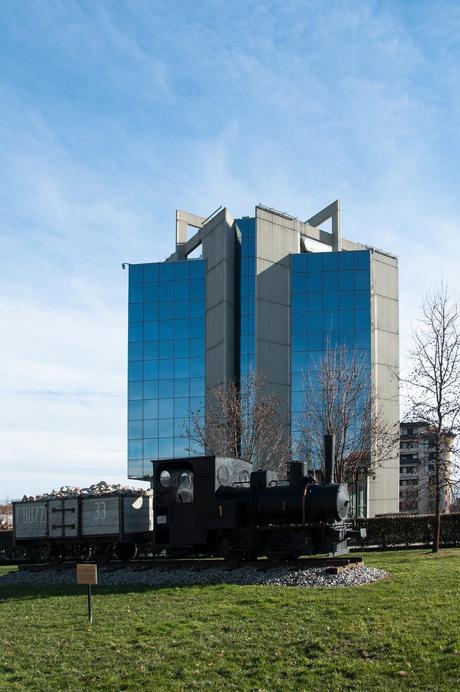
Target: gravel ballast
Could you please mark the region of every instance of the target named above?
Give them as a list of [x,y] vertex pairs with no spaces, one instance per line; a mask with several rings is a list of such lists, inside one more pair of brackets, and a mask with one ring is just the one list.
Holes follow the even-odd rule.
[[[198,570],[194,569],[169,570],[149,569],[113,569],[98,568],[98,584],[104,586],[136,586],[171,587],[225,584],[293,586],[313,588],[324,587],[328,588],[354,586],[375,582],[389,576],[385,570],[361,566],[346,570],[336,575],[330,574],[323,568],[293,569],[283,565],[266,571],[258,570],[253,567],[244,567],[233,569],[218,567]],[[71,585],[76,583],[75,570],[26,571],[10,572],[0,578],[0,585]]]

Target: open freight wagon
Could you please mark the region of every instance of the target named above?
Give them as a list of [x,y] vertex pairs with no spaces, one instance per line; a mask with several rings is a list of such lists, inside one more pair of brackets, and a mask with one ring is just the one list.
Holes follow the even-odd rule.
[[85,496],[13,502],[13,540],[16,547],[27,547],[41,558],[57,560],[66,558],[87,559],[109,559],[115,550],[120,560],[131,559],[134,555],[137,544],[142,543],[153,529],[153,498],[151,494],[118,494],[112,495]]

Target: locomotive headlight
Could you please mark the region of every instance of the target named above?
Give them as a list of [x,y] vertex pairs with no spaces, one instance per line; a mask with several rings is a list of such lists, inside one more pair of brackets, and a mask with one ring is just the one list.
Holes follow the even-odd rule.
[[192,474],[189,472],[185,471],[180,474],[179,479],[179,487],[184,490],[191,490],[192,486]]

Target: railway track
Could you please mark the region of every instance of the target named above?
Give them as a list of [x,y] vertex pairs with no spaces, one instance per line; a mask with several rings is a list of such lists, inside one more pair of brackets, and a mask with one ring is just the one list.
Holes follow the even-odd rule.
[[[248,560],[242,561],[217,559],[166,559],[160,558],[148,560],[134,560],[130,562],[108,562],[99,564],[99,568],[113,571],[130,569],[136,571],[152,569],[169,571],[176,570],[187,570],[199,571],[214,568],[222,568],[226,570],[232,570],[244,567],[251,567],[261,571],[265,571],[282,566],[292,569],[326,568],[328,573],[335,574],[364,565],[362,556],[354,555],[320,558],[305,557],[294,560],[278,561],[270,559]],[[20,571],[44,571],[52,569],[59,570],[76,569],[77,561],[66,561],[62,563],[49,563],[21,564],[17,566]]]

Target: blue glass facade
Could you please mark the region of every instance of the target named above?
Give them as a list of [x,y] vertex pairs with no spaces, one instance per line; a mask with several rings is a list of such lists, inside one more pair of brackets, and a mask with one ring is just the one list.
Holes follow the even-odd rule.
[[251,371],[255,370],[255,279],[256,269],[255,250],[256,246],[255,237],[255,218],[243,218],[236,221],[241,233],[240,293],[240,359],[239,368],[242,381]]
[[[185,435],[186,428],[190,426],[190,412],[204,411],[205,381],[205,346],[206,284],[204,260],[183,261],[130,265],[129,278],[128,379],[128,477],[139,478],[150,475],[152,470],[151,460],[166,458],[190,456],[190,441]],[[202,450],[196,449],[198,455]]]
[[361,362],[371,362],[371,323],[370,314],[371,294],[370,271],[370,252],[365,250],[349,252],[304,253],[291,256],[291,429],[294,445],[298,436],[298,424],[305,407],[305,374],[314,371],[328,347],[344,346],[351,350]]

